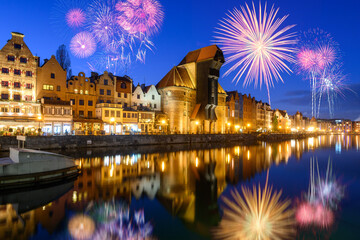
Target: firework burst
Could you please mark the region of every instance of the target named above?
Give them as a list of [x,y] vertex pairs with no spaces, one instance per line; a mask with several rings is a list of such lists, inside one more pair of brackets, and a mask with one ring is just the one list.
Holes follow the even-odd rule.
[[96,50],[96,43],[92,35],[88,32],[80,32],[73,37],[70,43],[70,49],[73,54],[77,57],[82,58],[86,58],[92,55],[93,55]]
[[293,211],[289,209],[290,201],[280,201],[280,199],[282,192],[272,191],[272,187],[268,187],[268,178],[263,191],[260,186],[258,187],[254,186],[252,191],[242,186],[242,197],[238,191],[230,192],[234,201],[224,197],[224,203],[228,206],[224,210],[224,214],[219,226],[214,233],[215,239],[242,239],[246,240],[255,239],[292,239],[295,232],[293,228]]
[[84,11],[78,8],[74,8],[76,9],[71,9],[67,12],[66,17],[66,21],[68,25],[68,26],[73,27],[79,27],[83,26],[86,20],[86,16]]
[[159,31],[164,17],[164,13],[161,4],[156,0],[128,0],[126,1],[120,1],[116,4],[116,8],[120,14],[117,19],[120,26],[130,34],[143,34],[149,36]]
[[233,72],[238,71],[235,76],[233,81],[239,82],[242,76],[245,75],[244,84],[244,88],[253,82],[255,86],[265,84],[268,92],[269,101],[270,103],[270,96],[269,89],[274,85],[272,80],[282,81],[281,72],[292,73],[286,62],[294,62],[294,57],[291,55],[296,51],[292,46],[296,41],[294,33],[288,33],[295,25],[287,26],[281,28],[281,26],[288,16],[280,18],[276,18],[279,9],[274,9],[273,5],[268,13],[267,11],[267,4],[263,7],[259,3],[259,10],[257,13],[253,2],[251,9],[247,4],[239,10],[236,8],[231,12],[228,13],[226,18],[221,21],[217,30],[218,36],[215,36],[215,42],[220,45],[227,57],[228,64],[233,64],[225,74],[226,76]]

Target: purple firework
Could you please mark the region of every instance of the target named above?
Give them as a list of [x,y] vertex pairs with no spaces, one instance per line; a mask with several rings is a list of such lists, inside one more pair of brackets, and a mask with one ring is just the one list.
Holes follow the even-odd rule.
[[93,55],[96,50],[96,43],[93,36],[88,32],[81,32],[77,34],[71,39],[70,45],[70,49],[73,54],[77,57],[80,58],[86,58],[92,55]]
[[86,20],[86,16],[84,11],[78,8],[73,8],[75,9],[70,9],[66,14],[65,19],[66,17],[66,21],[68,25],[68,26],[73,27],[79,27],[83,26]]

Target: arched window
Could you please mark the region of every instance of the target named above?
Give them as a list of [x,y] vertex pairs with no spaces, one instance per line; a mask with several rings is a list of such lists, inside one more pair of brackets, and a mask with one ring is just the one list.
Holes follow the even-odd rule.
[[121,84],[121,88],[124,89],[126,89],[126,85],[123,81]]

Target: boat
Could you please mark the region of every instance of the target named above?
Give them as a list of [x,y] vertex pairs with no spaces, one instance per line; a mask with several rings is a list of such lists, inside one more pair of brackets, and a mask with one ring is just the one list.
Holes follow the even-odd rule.
[[26,188],[34,186],[45,185],[52,184],[76,178],[80,172],[79,169],[72,158],[62,155],[43,151],[21,148],[10,148],[10,157],[0,159],[0,191],[8,190],[12,190],[20,188]]

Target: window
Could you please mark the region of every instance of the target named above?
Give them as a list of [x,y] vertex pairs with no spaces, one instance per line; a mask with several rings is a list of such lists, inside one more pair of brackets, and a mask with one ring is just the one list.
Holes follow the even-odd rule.
[[21,75],[21,70],[18,69],[14,69],[14,75]]
[[111,117],[115,117],[115,111],[111,111]]
[[61,86],[57,86],[57,91],[61,91]]
[[69,82],[70,85],[73,85],[73,82]]
[[116,117],[119,118],[120,118],[120,111],[116,111]]
[[32,89],[32,84],[28,83],[26,85],[26,89]]
[[31,95],[27,95],[26,97],[25,95],[25,101],[32,101],[32,96]]
[[129,113],[127,113],[127,118],[131,118],[131,114]]
[[15,113],[20,113],[20,108],[14,108],[13,111]]
[[9,73],[9,69],[7,68],[2,68],[2,73],[8,74]]
[[88,117],[91,118],[93,117],[93,112],[92,111],[88,111]]
[[124,103],[124,107],[127,107],[127,103]]
[[74,105],[75,105],[75,99],[70,99],[71,104]]
[[57,115],[62,115],[62,109],[60,108],[56,108],[56,112],[55,110],[56,114]]
[[43,90],[48,90],[53,91],[53,85],[43,85]]
[[109,100],[107,100],[107,103],[111,103],[111,101]]
[[90,101],[88,101],[88,106],[93,106],[93,101],[88,100]]
[[6,107],[2,107],[1,110],[1,112],[8,112],[8,108]]
[[14,88],[20,88],[21,86],[20,82],[14,82]]
[[74,89],[74,93],[77,94],[78,93],[78,89]]
[[99,103],[104,103],[104,100],[99,100]]
[[15,56],[9,55],[8,56],[8,61],[13,61],[11,62],[15,61]]
[[123,81],[121,84],[121,88],[124,89],[126,89],[126,85]]
[[14,49],[21,49],[22,48],[21,44],[14,44]]
[[109,117],[109,110],[105,110],[105,117]]
[[86,91],[85,89],[85,94],[88,95],[89,94],[87,89]]
[[84,111],[79,111],[79,115],[80,117],[84,117]]
[[123,113],[123,118],[126,118],[126,113]]
[[104,89],[100,89],[100,95],[104,95]]
[[104,81],[104,85],[108,85],[108,80],[105,79]]
[[154,108],[157,108],[157,104],[154,104]]
[[20,63],[27,63],[27,58],[21,57],[20,59]]
[[2,94],[1,95],[1,99],[5,99],[8,100],[9,99],[9,95],[4,93]]
[[118,93],[118,97],[121,98],[121,93]]
[[8,87],[9,86],[9,82],[7,81],[2,81],[1,83],[2,87]]
[[152,100],[155,100],[155,95],[152,95]]
[[137,97],[137,99],[140,99],[140,94],[138,94]]
[[127,93],[124,93],[124,98],[127,98]]
[[84,104],[84,100],[82,99],[79,100],[79,105],[83,106]]
[[107,95],[110,96],[111,94],[111,90],[107,90]]
[[54,79],[55,79],[55,73],[51,73],[51,78]]
[[30,71],[26,71],[26,76],[28,77],[32,77],[32,72]]
[[80,94],[83,94],[83,90],[80,90]]

